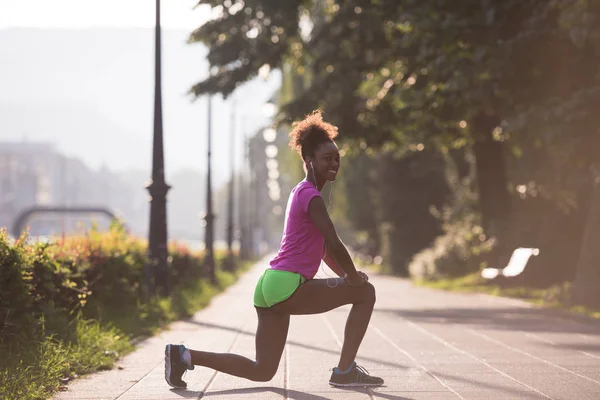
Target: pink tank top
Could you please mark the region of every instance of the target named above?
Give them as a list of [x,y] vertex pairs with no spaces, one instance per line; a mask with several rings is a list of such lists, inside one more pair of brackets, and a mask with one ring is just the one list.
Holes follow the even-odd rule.
[[322,196],[312,183],[302,180],[291,192],[287,203],[284,230],[279,252],[270,263],[272,269],[299,273],[307,279],[312,279],[318,271],[324,252],[324,238],[311,219],[308,212],[308,206],[313,197]]

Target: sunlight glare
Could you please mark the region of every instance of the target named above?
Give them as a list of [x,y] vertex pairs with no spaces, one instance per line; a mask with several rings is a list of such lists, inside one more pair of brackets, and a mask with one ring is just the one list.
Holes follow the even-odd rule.
[[[94,27],[125,27],[129,28],[144,27],[153,27],[155,20],[155,2],[146,0],[106,0],[102,1],[82,0],[0,0],[0,29],[12,27],[28,27],[76,29]],[[192,30],[200,26],[207,21],[210,16],[210,6],[204,5],[196,8],[197,0],[173,1],[167,1],[163,0],[161,4],[161,22],[163,27],[167,29],[179,29]]]

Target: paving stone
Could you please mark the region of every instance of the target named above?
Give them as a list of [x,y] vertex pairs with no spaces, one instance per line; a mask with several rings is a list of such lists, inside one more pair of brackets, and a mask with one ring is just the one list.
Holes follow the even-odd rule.
[[292,317],[286,348],[276,375],[270,382],[254,382],[199,367],[185,375],[187,390],[171,390],[164,380],[164,346],[168,343],[182,343],[191,348],[216,352],[234,352],[252,359],[255,355],[254,343],[257,318],[251,302],[255,281],[268,264],[264,259],[225,292],[214,299],[210,305],[187,320],[174,323],[165,332],[137,344],[137,349],[118,363],[121,368],[105,371],[81,378],[68,385],[69,390],[55,395],[55,400],[138,400],[170,400],[206,398],[215,399],[347,399],[430,400],[463,399],[467,400],[534,399],[600,399],[600,325],[592,320],[570,318],[534,307],[521,301],[477,294],[451,293],[413,286],[407,280],[373,274],[371,281],[377,289],[377,305],[357,357],[357,362],[371,373],[384,378],[387,383],[381,388],[348,390],[331,387],[328,383],[332,368],[338,364],[346,318],[351,306],[341,307],[326,314]]

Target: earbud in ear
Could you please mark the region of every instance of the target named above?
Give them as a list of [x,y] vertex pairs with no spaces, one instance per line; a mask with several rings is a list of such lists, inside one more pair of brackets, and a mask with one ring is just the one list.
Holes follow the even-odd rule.
[[310,161],[310,169],[311,169],[314,182],[316,188],[317,182],[316,177],[312,161]]

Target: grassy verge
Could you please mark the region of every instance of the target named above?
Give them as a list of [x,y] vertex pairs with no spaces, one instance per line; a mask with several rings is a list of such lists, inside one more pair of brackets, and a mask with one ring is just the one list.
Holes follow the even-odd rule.
[[[202,255],[189,252],[186,248],[174,245],[170,247],[171,263],[170,271],[173,288],[171,296],[152,296],[147,303],[143,301],[143,268],[147,254],[145,243],[116,228],[107,234],[93,232],[88,235],[50,244],[29,244],[24,239],[13,243],[0,230],[0,398],[4,400],[35,400],[48,398],[72,379],[84,374],[113,367],[115,361],[132,350],[137,340],[156,333],[172,321],[188,317],[208,304],[213,297],[236,281],[239,275],[249,267],[251,263],[240,264],[234,274],[217,269],[217,284],[212,284],[203,276]],[[225,254],[216,254],[217,263],[223,260]]]
[[70,379],[89,372],[105,369],[110,369],[117,358],[131,350],[132,346],[127,338],[117,329],[102,325],[97,322],[78,318],[72,322],[73,336],[67,341],[55,336],[46,336],[22,345],[18,352],[8,351],[7,358],[3,361],[4,367],[0,372],[0,391],[3,399],[11,400],[22,399],[45,399],[61,388]]
[[106,316],[104,323],[77,316],[70,322],[67,337],[46,336],[42,330],[39,338],[28,343],[22,343],[12,351],[8,351],[7,358],[2,362],[4,368],[0,369],[0,398],[7,400],[29,400],[46,399],[58,390],[62,390],[67,382],[83,374],[112,368],[116,360],[134,349],[133,342],[139,338],[154,334],[171,322],[187,317],[208,305],[214,296],[236,281],[241,270],[247,269],[248,263],[236,273],[217,272],[218,285],[210,285],[205,281],[198,280],[179,290],[170,297],[154,298],[148,306],[141,307],[145,311],[127,315],[126,311]]
[[579,315],[583,315],[600,320],[600,310],[591,309],[581,306],[575,306],[569,303],[571,289],[571,285],[567,283],[560,285],[556,285],[546,289],[535,289],[524,287],[502,287],[496,284],[493,284],[481,277],[479,273],[475,273],[457,278],[453,278],[430,280],[414,280],[415,285],[450,291],[484,293],[497,296],[521,299],[543,307],[556,309]]
[[173,292],[170,297],[160,297],[154,298],[146,305],[139,305],[134,309],[125,308],[118,310],[112,310],[111,314],[107,316],[113,326],[130,338],[137,339],[153,335],[157,333],[169,323],[178,320],[188,317],[207,306],[213,297],[237,281],[238,277],[252,265],[248,262],[240,265],[235,273],[226,272],[217,270],[217,285],[212,285],[206,280],[195,280]]

